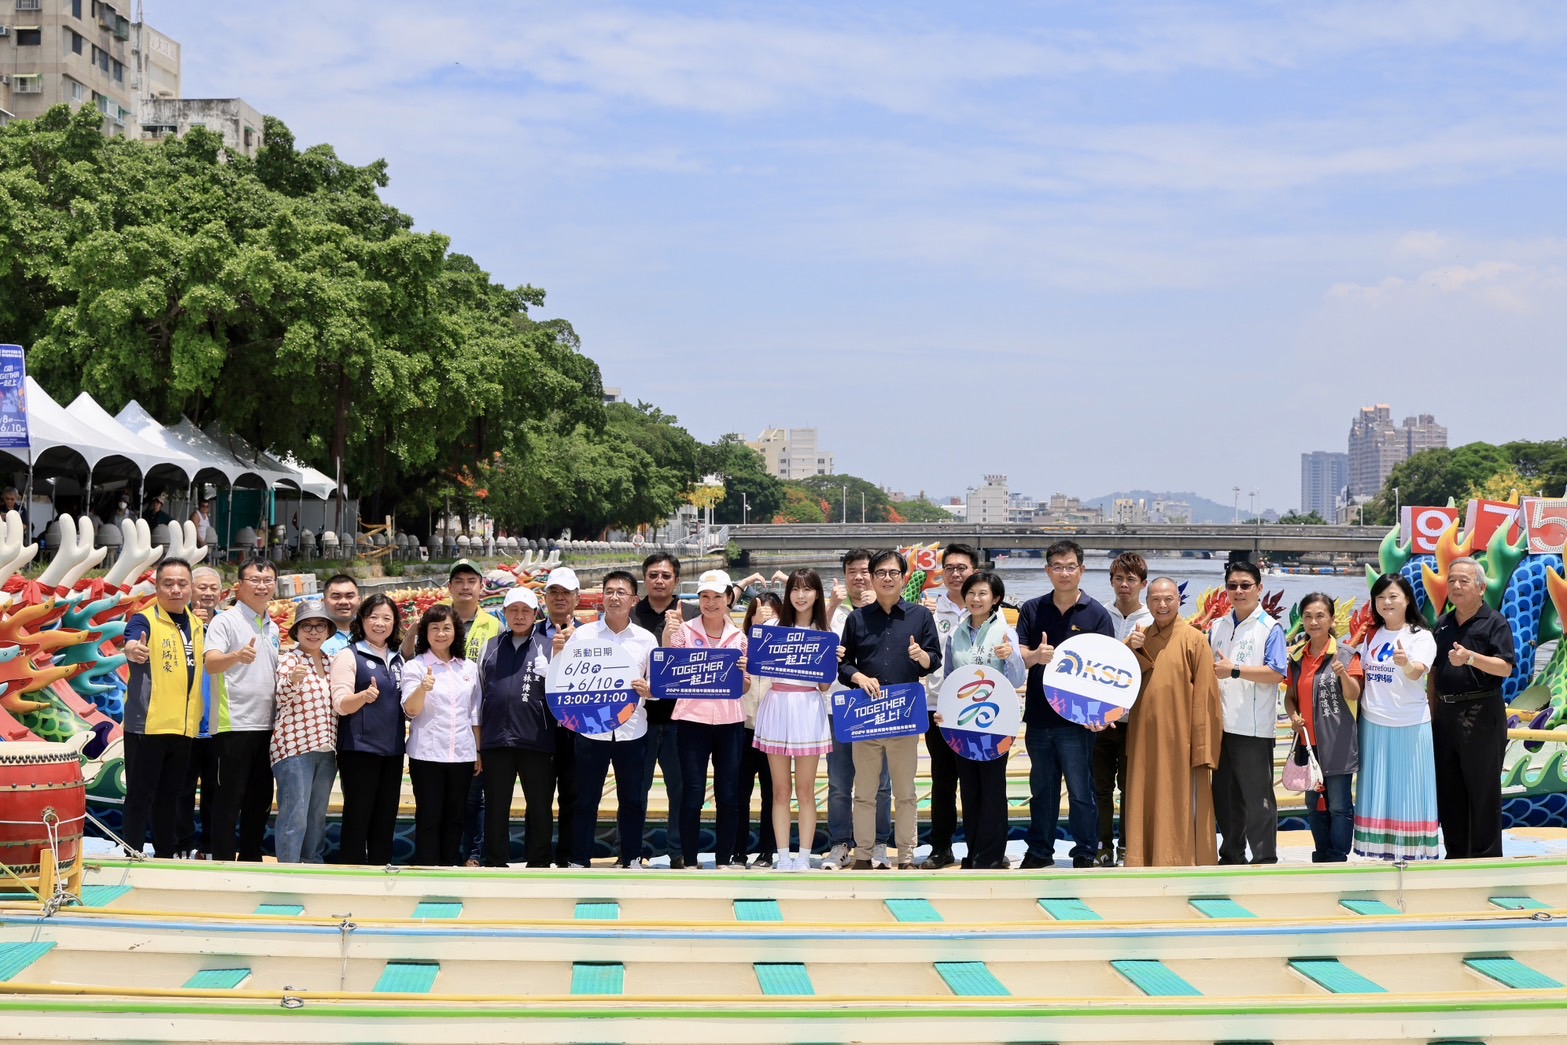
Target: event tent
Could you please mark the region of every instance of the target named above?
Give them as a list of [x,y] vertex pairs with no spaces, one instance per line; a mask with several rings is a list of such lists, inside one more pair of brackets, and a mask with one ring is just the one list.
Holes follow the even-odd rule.
[[162,474],[173,473],[179,476],[179,486],[188,487],[195,479],[199,466],[195,458],[181,450],[161,445],[145,440],[110,414],[84,390],[66,409],[67,413],[88,429],[100,433],[128,453],[135,453],[140,460],[154,462],[142,469],[141,489],[144,496],[148,478],[155,472]]

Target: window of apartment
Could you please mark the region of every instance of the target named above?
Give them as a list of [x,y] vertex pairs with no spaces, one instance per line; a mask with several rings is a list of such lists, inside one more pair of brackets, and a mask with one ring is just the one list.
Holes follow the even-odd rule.
[[123,82],[124,78],[124,64],[117,60],[112,60],[112,72],[114,80],[118,82]]
[[71,5],[71,10],[72,16],[78,19],[82,18],[82,0],[72,0]]
[[77,55],[83,54],[85,43],[84,39],[80,34],[68,30],[70,36],[72,52]]
[[16,46],[40,46],[42,38],[41,29],[37,27],[16,27],[15,32]]
[[110,67],[110,57],[108,52],[101,49],[97,51],[98,57],[97,66],[104,72],[108,72]]
[[25,74],[12,76],[12,86],[15,93],[21,94],[42,93],[42,82],[40,74]]
[[16,0],[16,9],[20,11],[24,10],[33,11],[37,11],[41,10],[41,0]]
[[67,77],[64,81],[68,89],[70,97],[72,101],[84,101],[86,97],[86,90],[84,85]]

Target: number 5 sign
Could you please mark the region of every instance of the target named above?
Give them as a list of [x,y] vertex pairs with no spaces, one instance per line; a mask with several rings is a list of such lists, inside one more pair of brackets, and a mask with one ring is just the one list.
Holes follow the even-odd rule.
[[1567,554],[1567,500],[1559,499],[1525,498],[1521,509],[1528,529],[1530,554]]
[[1405,506],[1401,513],[1401,534],[1410,545],[1415,554],[1434,555],[1441,535],[1459,521],[1459,510],[1454,507],[1427,507]]

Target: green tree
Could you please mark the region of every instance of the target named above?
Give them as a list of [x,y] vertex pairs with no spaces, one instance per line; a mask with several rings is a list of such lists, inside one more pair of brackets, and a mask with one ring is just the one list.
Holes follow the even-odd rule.
[[811,476],[795,482],[829,505],[828,515],[829,521],[842,521],[846,512],[848,521],[855,522],[862,521],[879,523],[892,521],[892,504],[884,490],[869,481],[849,474]]
[[892,506],[904,521],[912,523],[937,523],[953,521],[954,517],[942,507],[923,497],[897,503]]
[[793,523],[820,524],[827,520],[821,503],[814,495],[792,483],[786,483],[784,487],[784,496],[785,502],[781,510],[771,520],[776,523]]
[[735,433],[730,433],[703,447],[699,459],[701,473],[720,476],[725,488],[725,498],[714,507],[714,522],[721,524],[741,523],[747,518],[756,521],[772,519],[784,506],[783,484],[767,472],[762,454],[746,445],[743,437]]
[[1405,505],[1445,505],[1450,499],[1460,502],[1466,498],[1470,489],[1482,483],[1511,463],[1505,451],[1491,444],[1475,442],[1454,449],[1436,448],[1417,453],[1393,468],[1380,493],[1367,505],[1364,513],[1367,523],[1392,525],[1395,503]]
[[1326,525],[1325,521],[1316,510],[1303,514],[1293,511],[1286,513],[1279,518],[1278,523],[1282,525]]

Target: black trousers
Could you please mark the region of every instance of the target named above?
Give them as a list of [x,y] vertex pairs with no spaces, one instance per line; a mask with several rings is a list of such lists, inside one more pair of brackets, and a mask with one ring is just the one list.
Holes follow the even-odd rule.
[[392,863],[397,819],[400,801],[404,759],[402,755],[382,755],[353,751],[340,751],[337,756],[339,780],[343,798],[338,862],[342,864],[385,866]]
[[968,848],[963,867],[975,869],[1003,868],[1009,826],[1006,771],[1009,756],[1005,754],[994,760],[982,762],[954,756],[955,768],[962,798],[963,829]]
[[554,759],[553,752],[504,747],[482,750],[481,756],[485,814],[484,833],[484,864],[493,867],[507,866],[510,861],[510,808],[516,785],[520,780],[524,794],[526,835],[525,844],[527,867],[550,867],[553,829]]
[[[753,851],[759,854],[772,854],[777,848],[772,820],[772,799],[771,776],[767,755],[754,747],[754,729],[745,729],[737,793],[735,856],[742,861]],[[754,851],[750,846],[751,833],[750,816],[752,794],[759,784],[761,791],[761,818],[757,835],[758,842]],[[803,842],[802,849],[808,848]]]
[[[197,851],[211,855],[213,798],[216,788],[216,764],[213,737],[193,739],[184,784],[178,801],[178,839],[175,847],[177,852]],[[197,818],[198,800],[200,813],[198,833]]]
[[[575,763],[575,733],[565,728],[557,728],[555,756],[553,761],[554,785],[557,807],[556,824],[555,865],[565,868],[575,860],[574,837],[578,791]],[[598,796],[594,795],[592,801],[597,804]]]
[[[1099,848],[1102,853],[1113,852],[1115,812],[1115,793],[1119,789],[1122,805],[1122,823],[1125,823],[1126,780],[1127,776],[1126,745],[1127,726],[1123,723],[1096,733],[1093,761],[1093,777],[1099,821]],[[1124,826],[1121,847],[1124,855]]]
[[415,800],[415,863],[424,866],[458,866],[462,864],[461,844],[464,810],[475,768],[474,761],[451,763],[409,758],[409,773]]
[[1218,862],[1222,865],[1246,864],[1249,845],[1252,864],[1276,864],[1277,811],[1273,783],[1273,738],[1259,738],[1224,732],[1222,738],[1221,757],[1212,782],[1216,819],[1221,839]]
[[574,862],[584,866],[590,866],[595,844],[600,802],[609,769],[613,764],[616,786],[619,865],[628,866],[641,859],[645,823],[647,792],[645,781],[646,735],[630,741],[601,741],[591,740],[561,729],[573,737],[577,748],[575,766],[579,799],[575,812],[576,818],[572,838],[575,847]]
[[1506,706],[1499,695],[1456,703],[1436,702],[1433,710],[1432,733],[1438,813],[1446,855],[1450,859],[1503,856],[1501,774],[1506,741]]
[[929,814],[929,838],[933,853],[950,850],[957,825],[958,757],[942,736],[931,712],[925,737],[925,744],[929,759],[931,786]]
[[145,734],[124,732],[125,797],[122,815],[122,836],[137,852],[141,851],[146,839],[149,816],[151,821],[155,856],[168,859],[176,853],[178,799],[184,782],[191,746],[191,737],[171,734]]
[[258,862],[262,859],[265,833],[273,802],[274,779],[271,770],[269,751],[272,734],[270,730],[224,732],[213,735],[217,784],[213,807],[212,854],[213,860],[234,860]]

